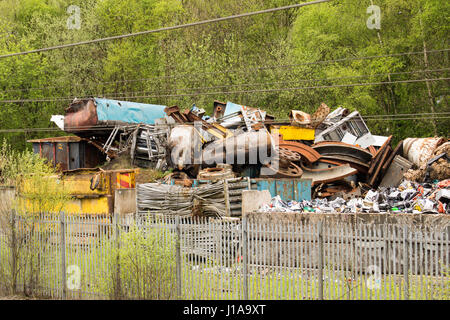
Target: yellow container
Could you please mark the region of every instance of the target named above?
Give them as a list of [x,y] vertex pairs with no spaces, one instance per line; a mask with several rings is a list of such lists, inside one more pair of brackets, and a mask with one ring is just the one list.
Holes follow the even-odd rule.
[[274,134],[278,134],[282,135],[284,141],[285,140],[314,140],[315,138],[315,129],[304,128],[295,126],[284,126],[276,127],[272,126],[271,129],[271,133]]
[[[138,170],[131,170],[127,169],[121,170],[78,169],[64,172],[61,177],[50,177],[50,179],[55,179],[55,183],[62,183],[64,187],[69,189],[72,199],[61,209],[68,213],[80,214],[109,215],[114,212],[114,194],[116,189],[131,188],[135,188],[135,177]],[[33,208],[32,200],[27,200],[27,208]],[[25,182],[25,191],[28,183]]]

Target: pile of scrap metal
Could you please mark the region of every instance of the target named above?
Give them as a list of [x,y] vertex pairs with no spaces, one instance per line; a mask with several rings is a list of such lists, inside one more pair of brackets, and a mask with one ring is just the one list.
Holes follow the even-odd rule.
[[131,164],[143,167],[150,167],[162,170],[167,169],[166,157],[167,145],[167,139],[170,132],[170,126],[175,123],[171,118],[165,117],[164,106],[96,98],[88,99],[75,99],[65,111],[65,116],[52,116],[52,120],[63,130],[76,135],[88,141],[102,151],[106,156],[106,160],[114,159],[125,154],[131,158]]
[[[205,115],[205,110],[195,106],[182,112],[177,106],[168,107],[161,105],[155,105],[95,98],[75,100],[66,108],[66,115],[51,117],[64,131],[73,133],[99,148],[111,159],[126,153],[137,166],[151,167],[163,170],[170,167],[185,171],[192,178],[196,178],[201,169],[215,167],[219,164],[231,164],[233,173],[254,177],[293,178],[312,178],[314,186],[320,186],[321,195],[353,190],[359,182],[373,188],[381,184],[392,163],[397,162],[410,170],[408,159],[418,166],[422,166],[426,155],[431,155],[444,139],[430,138],[424,142],[420,139],[407,139],[393,148],[391,144],[392,136],[388,137],[372,135],[359,112],[339,107],[333,111],[323,102],[312,115],[295,109],[289,113],[290,121],[274,123],[274,118],[263,110],[233,103],[214,101],[212,117]],[[435,161],[447,160],[441,157]],[[424,148],[430,152],[423,152]]]
[[[133,165],[164,170],[172,168],[187,175],[184,179],[244,176],[268,178],[303,178],[312,180],[314,188],[313,197],[327,197],[347,193],[358,194],[362,191],[381,186],[395,186],[399,184],[404,173],[414,166],[420,167],[417,176],[444,180],[448,176],[449,144],[444,144],[440,151],[436,149],[446,141],[442,138],[408,139],[399,143],[394,149],[391,145],[392,136],[387,137],[372,135],[359,112],[339,107],[333,111],[323,102],[313,115],[293,109],[289,114],[289,121],[277,122],[263,110],[229,102],[214,101],[212,117],[205,115],[205,110],[195,106],[182,112],[177,106],[168,107],[161,105],[155,105],[95,98],[81,100],[75,99],[66,110],[65,116],[53,116],[52,120],[63,130],[75,134],[95,146],[105,154],[107,160],[124,155],[130,158]],[[229,164],[225,169],[221,164]]]
[[214,117],[205,116],[205,111],[194,106],[189,110],[182,111],[176,106],[165,109],[167,115],[180,125],[171,130],[169,138],[169,148],[170,156],[168,160],[174,169],[185,171],[191,178],[208,179],[216,179],[234,176],[238,175],[256,177],[260,176],[261,166],[269,164],[274,157],[276,142],[266,126],[274,119],[262,110],[235,104],[230,102],[226,103],[214,101]]
[[[313,197],[334,199],[338,197],[355,197],[363,195],[369,190],[381,187],[396,187],[400,184],[408,170],[415,166],[420,167],[424,178],[426,169],[432,172],[432,179],[442,180],[448,178],[450,172],[443,168],[448,168],[449,163],[444,159],[448,157],[449,146],[445,144],[439,149],[437,148],[447,140],[443,138],[407,139],[399,142],[395,148],[392,147],[392,136],[387,137],[372,135],[360,114],[356,111],[350,113],[347,109],[339,108],[327,115],[316,128],[315,135],[315,142],[311,147],[320,154],[320,159],[308,165],[300,163],[301,168],[304,172],[301,178],[312,178],[315,187]],[[430,166],[437,161],[441,162],[431,170]],[[431,159],[434,154],[435,158]]]
[[[315,190],[314,196],[325,197],[339,193],[358,192],[359,185],[364,184],[364,188],[373,188],[379,185],[399,150],[393,150],[390,145],[392,137],[375,136],[371,134],[364,121],[357,111],[350,113],[347,109],[339,108],[331,113],[328,106],[322,103],[314,114],[308,114],[302,111],[292,110],[289,115],[291,120],[285,123],[275,122],[273,117],[269,116],[262,110],[236,104],[229,102],[225,103],[214,101],[214,117],[205,117],[203,109],[194,108],[181,112],[177,106],[165,109],[167,115],[182,126],[172,129],[169,139],[169,145],[174,167],[187,172],[192,176],[204,177],[210,174],[218,175],[223,174],[224,168],[215,168],[220,164],[227,163],[232,165],[232,172],[241,175],[266,178],[298,178],[311,179]],[[195,157],[196,151],[199,157]]]
[[331,200],[324,198],[317,198],[310,201],[306,200],[300,201],[290,201],[282,200],[278,195],[274,197],[268,202],[262,204],[258,210],[260,212],[289,212],[306,213],[310,212],[321,213],[377,213],[381,212],[400,213],[450,214],[450,178],[436,183],[425,183],[421,184],[405,180],[397,187],[387,188],[381,187],[376,190],[370,190],[363,196],[356,196],[352,195],[345,197],[337,197]]

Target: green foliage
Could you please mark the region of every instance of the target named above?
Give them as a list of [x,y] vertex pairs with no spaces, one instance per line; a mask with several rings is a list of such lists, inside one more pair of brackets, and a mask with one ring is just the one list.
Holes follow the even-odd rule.
[[106,251],[110,253],[107,258],[107,270],[103,271],[104,276],[99,281],[99,285],[100,291],[112,298],[119,299],[167,299],[176,298],[175,257],[175,236],[162,227],[146,230],[133,226],[129,231],[120,235],[119,248],[115,241],[108,242],[109,249]]
[[[0,109],[0,129],[53,127],[49,120],[52,114],[62,114],[73,97],[100,96],[190,108],[193,103],[211,113],[213,100],[231,101],[262,108],[280,119],[286,119],[289,111],[296,108],[311,113],[323,102],[332,108],[343,106],[365,115],[410,114],[450,111],[448,103],[448,81],[429,81],[430,94],[425,82],[353,86],[351,84],[389,82],[438,78],[446,78],[448,73],[448,52],[430,53],[426,64],[423,54],[313,64],[319,61],[423,51],[445,49],[448,45],[450,3],[439,0],[383,0],[375,1],[345,0],[189,28],[149,34],[137,37],[5,59],[0,59],[0,100],[45,99],[56,100],[45,102],[2,103]],[[290,4],[288,0],[186,0],[147,0],[143,1],[95,0],[80,1],[56,0],[5,0],[0,3],[0,53],[8,53],[159,28]],[[371,120],[367,123],[373,134],[393,135],[396,141],[408,137],[427,137],[435,134],[447,136],[450,120],[446,117],[430,120],[425,118],[417,124],[408,119],[395,121],[384,119]],[[59,132],[0,133],[19,151],[31,147],[24,140],[64,134]],[[367,7],[372,3],[381,7],[381,30],[367,29]],[[67,7],[73,4],[81,7],[81,29],[67,29]]]
[[15,187],[16,191],[19,196],[9,209],[14,209],[25,218],[34,221],[35,216],[42,212],[59,212],[70,199],[70,195],[69,190],[64,188],[63,184],[59,182],[55,169],[47,163],[45,159],[39,157],[39,155],[29,151],[18,152],[12,149],[4,140],[0,150],[0,184]]
[[[16,151],[4,140],[0,148],[0,185],[14,187],[15,195],[0,194],[0,233],[2,250],[9,259],[0,263],[0,280],[4,285],[4,289],[10,294],[15,294],[18,289],[28,295],[33,295],[39,288],[39,284],[46,275],[40,265],[44,256],[48,259],[49,249],[50,233],[56,229],[54,224],[38,222],[44,212],[58,213],[70,199],[70,194],[57,179],[56,172],[46,161],[30,151]],[[51,213],[46,217],[51,218]],[[19,283],[23,288],[19,288]]]

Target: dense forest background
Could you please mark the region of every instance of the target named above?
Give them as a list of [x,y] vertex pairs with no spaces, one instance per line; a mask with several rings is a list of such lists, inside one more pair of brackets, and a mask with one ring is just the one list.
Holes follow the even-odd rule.
[[[62,135],[60,131],[42,129],[56,127],[50,120],[51,114],[61,114],[74,97],[96,96],[190,108],[193,103],[211,113],[213,100],[230,101],[264,109],[279,119],[286,119],[290,109],[313,112],[323,101],[333,109],[339,106],[357,110],[364,116],[373,134],[394,135],[396,141],[406,137],[447,136],[450,128],[449,80],[429,81],[422,80],[448,78],[449,55],[448,46],[450,2],[441,0],[342,0],[312,6],[131,38],[14,57],[0,59],[0,138],[5,136],[16,149],[30,148],[27,139]],[[292,0],[1,0],[0,5],[0,55],[67,43],[147,30],[297,3]],[[369,29],[366,24],[371,14],[366,9],[373,4],[381,8],[381,29]],[[71,4],[81,7],[79,29],[69,29],[67,24],[73,13],[66,11]]]

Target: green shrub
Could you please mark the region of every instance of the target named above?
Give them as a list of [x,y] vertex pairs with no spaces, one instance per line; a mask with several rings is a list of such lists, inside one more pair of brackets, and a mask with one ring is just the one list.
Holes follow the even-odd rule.
[[143,229],[132,226],[129,231],[120,235],[119,247],[115,241],[109,241],[106,245],[110,253],[107,258],[107,270],[101,274],[105,275],[99,281],[100,290],[105,294],[111,298],[118,299],[171,299],[176,298],[175,255],[175,237],[169,231],[165,230],[161,227],[157,229]]

